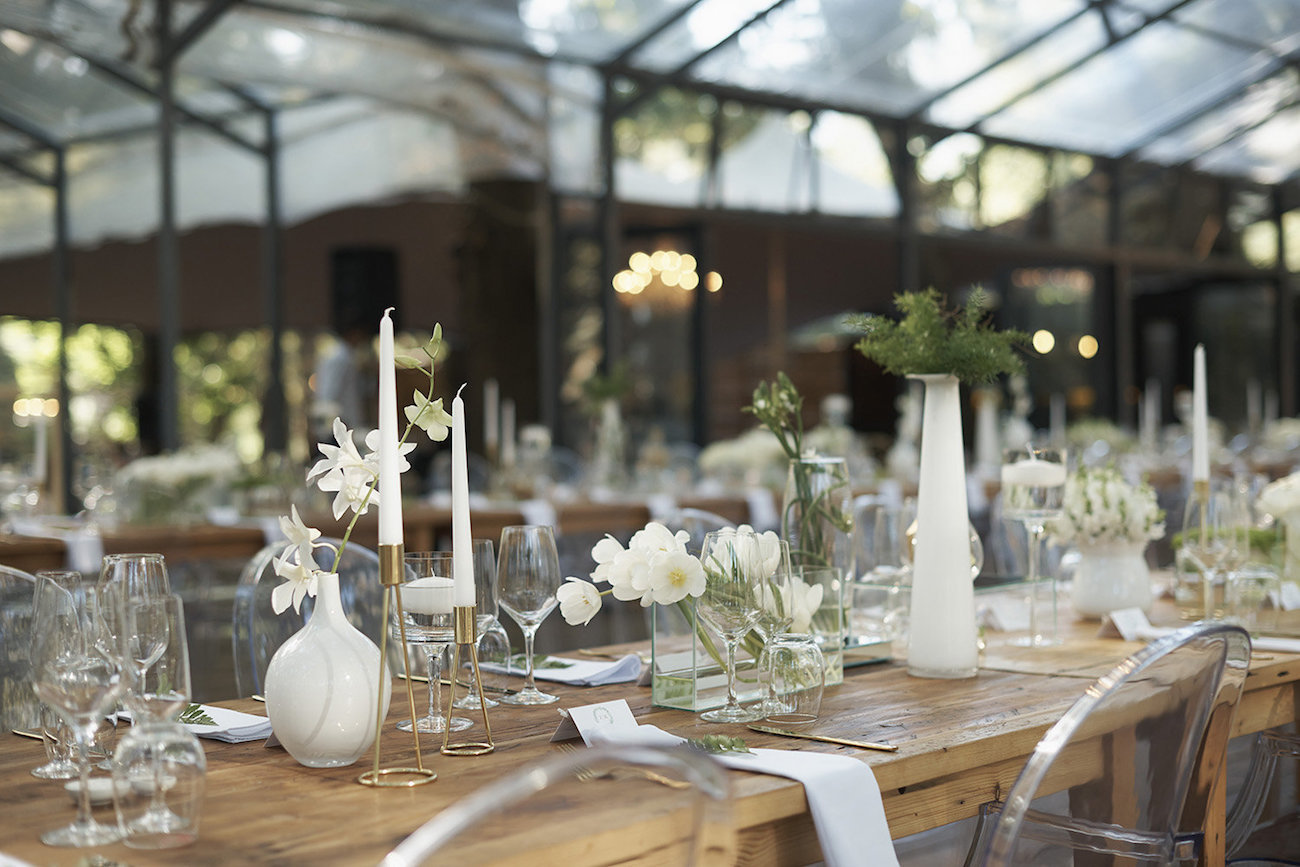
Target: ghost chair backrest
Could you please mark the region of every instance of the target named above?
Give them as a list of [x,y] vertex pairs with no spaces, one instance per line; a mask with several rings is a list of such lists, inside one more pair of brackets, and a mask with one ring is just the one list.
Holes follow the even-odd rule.
[[672,532],[686,531],[690,537],[686,547],[694,556],[699,554],[704,538],[707,533],[735,526],[735,524],[723,516],[699,508],[678,508],[663,520],[663,524]]
[[35,577],[28,573],[11,567],[0,565],[0,725],[4,728],[34,729],[40,726],[40,704],[32,690],[30,653]]
[[1249,635],[1238,627],[1220,623],[1199,623],[1183,628],[1148,645],[1092,684],[1040,741],[1003,803],[985,806],[983,831],[971,848],[977,864],[990,865],[1071,863],[1077,851],[1111,855],[1117,863],[1167,863],[1196,854],[1201,843],[1184,816],[1204,818],[1205,806],[1188,801],[1190,782],[1197,769],[1213,771],[1226,748],[1226,735],[1245,677],[1250,655]]
[[443,863],[466,867],[528,856],[525,863],[560,864],[601,857],[614,864],[629,861],[683,865],[732,863],[735,850],[726,773],[722,766],[706,755],[681,748],[606,745],[561,752],[503,777],[442,810],[398,845],[381,863],[382,867],[410,867],[426,863]]
[[[276,543],[265,547],[249,560],[240,577],[235,593],[232,615],[232,644],[237,692],[242,696],[263,692],[267,666],[277,649],[306,623],[313,606],[312,597],[304,598],[299,611],[290,608],[278,615],[274,613],[271,600],[274,589],[282,580],[274,572],[273,560],[284,551],[287,543]],[[382,608],[383,592],[379,580],[379,560],[374,552],[350,541],[343,551],[338,567],[341,602],[350,622],[378,645],[384,628]],[[334,556],[327,548],[316,552],[317,564],[327,571],[333,566]],[[339,539],[323,538],[316,541],[339,547]]]

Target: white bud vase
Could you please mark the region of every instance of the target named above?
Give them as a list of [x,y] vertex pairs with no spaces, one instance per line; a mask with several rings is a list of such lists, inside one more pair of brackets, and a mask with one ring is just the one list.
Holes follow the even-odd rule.
[[1153,599],[1149,568],[1144,556],[1146,542],[1115,542],[1079,548],[1080,559],[1074,575],[1071,593],[1072,605],[1077,613],[1086,618],[1098,619],[1113,611],[1129,608],[1149,609]]
[[391,695],[391,682],[386,670],[380,679],[380,652],[374,643],[348,621],[341,603],[338,574],[320,575],[313,610],[308,622],[276,651],[268,667],[265,684],[266,707],[273,731],[279,741],[296,761],[308,767],[342,767],[354,763],[373,745],[377,715],[376,700],[380,686],[383,690],[382,705],[385,716]]
[[965,678],[977,675],[978,654],[960,402],[958,378],[944,373],[912,376],[925,384],[915,547],[908,646],[908,672],[914,676],[934,678]]

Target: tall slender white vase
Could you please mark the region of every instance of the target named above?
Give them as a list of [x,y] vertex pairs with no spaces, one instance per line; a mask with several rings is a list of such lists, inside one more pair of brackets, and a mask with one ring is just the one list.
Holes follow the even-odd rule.
[[967,678],[977,674],[978,656],[961,417],[958,379],[948,374],[913,375],[925,384],[915,550],[908,649],[908,672],[914,676],[936,678]]
[[306,624],[277,650],[268,667],[265,686],[267,712],[276,737],[295,760],[308,767],[339,767],[353,764],[373,745],[375,732],[378,689],[383,688],[382,702],[385,715],[391,695],[391,684],[386,667],[380,680],[380,649],[348,621],[341,602],[337,573],[320,575],[312,614]]

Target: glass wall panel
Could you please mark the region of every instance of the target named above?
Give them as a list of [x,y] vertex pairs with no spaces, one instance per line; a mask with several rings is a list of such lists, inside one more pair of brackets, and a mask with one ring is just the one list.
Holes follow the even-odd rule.
[[1125,166],[1122,171],[1121,192],[1122,214],[1119,238],[1122,245],[1166,247],[1207,255],[1215,250],[1223,230],[1226,201],[1222,183],[1213,177],[1177,170],[1141,164]]
[[[918,185],[917,222],[922,231],[931,232],[943,229],[970,230],[981,228],[979,159],[984,147],[982,139],[971,134],[956,134],[942,139],[927,148],[916,159]],[[914,143],[920,144],[922,139],[914,139]]]
[[[810,187],[812,155],[808,135],[811,119],[807,112],[757,110],[740,114],[736,120],[748,130],[727,138],[718,164],[722,206],[743,210],[760,210],[794,212],[809,210],[812,204],[812,192]],[[730,114],[725,121],[729,126]]]
[[1051,240],[1069,246],[1103,246],[1108,243],[1108,223],[1110,174],[1086,154],[1055,152],[1051,158]]
[[550,183],[554,189],[566,193],[593,194],[598,192],[603,182],[599,155],[602,85],[600,77],[590,68],[553,63],[548,69],[551,86],[548,132],[549,140]]
[[1300,154],[1294,144],[1300,138],[1300,106],[1294,106],[1276,114],[1267,121],[1195,160],[1193,164],[1196,168],[1217,174],[1244,175],[1263,183],[1273,184],[1281,182],[1300,172]]
[[897,214],[899,209],[897,189],[890,164],[880,137],[870,122],[858,116],[826,111],[818,114],[811,132],[811,139],[816,157],[816,188],[817,210],[826,213],[852,215],[890,216]]
[[638,106],[633,114],[618,118],[614,127],[616,186],[619,198],[648,203],[693,206],[700,205],[715,103],[712,98],[674,88],[660,88]]
[[994,232],[1021,237],[1040,237],[1044,235],[1042,224],[1043,216],[1040,207],[1047,197],[1050,169],[1048,156],[1036,151],[1003,145],[994,145],[984,151],[979,162],[980,192],[980,220],[983,225]]

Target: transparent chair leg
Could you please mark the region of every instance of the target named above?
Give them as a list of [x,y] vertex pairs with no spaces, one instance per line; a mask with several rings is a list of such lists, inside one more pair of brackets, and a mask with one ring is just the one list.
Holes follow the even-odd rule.
[[970,867],[974,864],[981,846],[986,827],[990,819],[990,814],[995,814],[999,811],[1001,806],[1000,801],[981,804],[971,842],[962,867]]
[[1279,757],[1300,758],[1300,737],[1276,731],[1264,731],[1257,735],[1252,752],[1251,763],[1238,794],[1229,811],[1225,833],[1225,850],[1228,856],[1232,856],[1242,848],[1254,830],[1264,809]]

